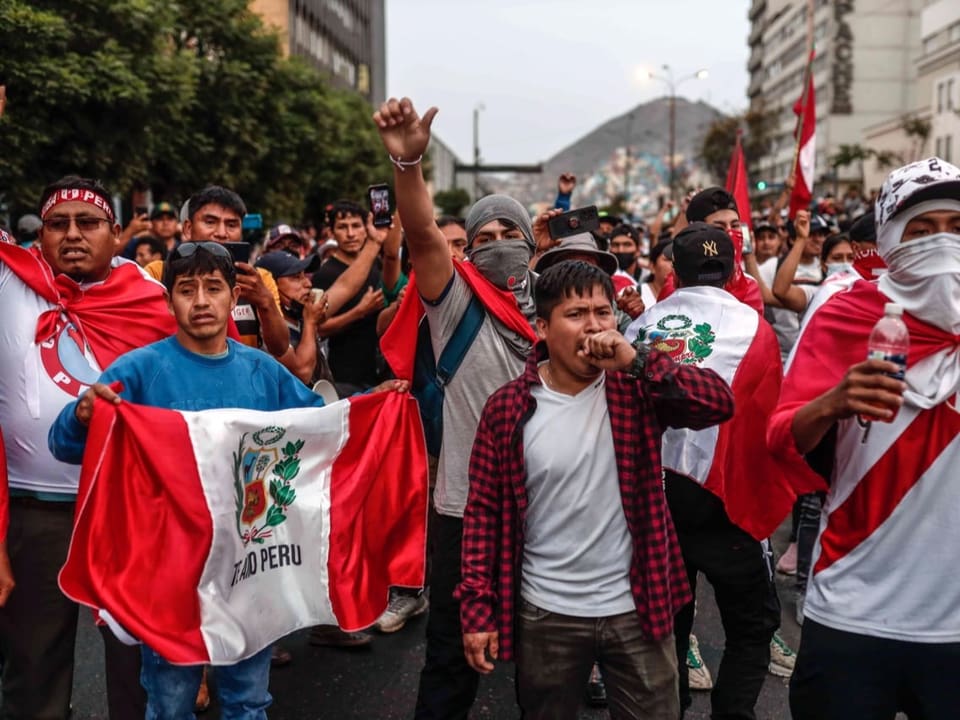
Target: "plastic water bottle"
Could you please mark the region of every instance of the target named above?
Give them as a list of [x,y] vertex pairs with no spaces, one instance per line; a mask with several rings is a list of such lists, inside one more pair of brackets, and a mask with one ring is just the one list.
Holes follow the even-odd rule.
[[[909,332],[902,318],[903,308],[895,303],[886,303],[884,309],[884,315],[876,324],[869,335],[867,360],[884,360],[895,364],[900,368],[897,372],[888,374],[893,378],[904,381],[909,347]],[[865,443],[868,438],[872,422],[881,418],[862,416],[861,420],[866,427],[861,442]],[[892,416],[888,421],[892,421]]]
[[910,343],[908,330],[902,318],[903,308],[895,303],[886,303],[884,309],[884,315],[876,324],[869,335],[867,360],[884,360],[899,365],[899,371],[889,375],[899,380],[904,380]]

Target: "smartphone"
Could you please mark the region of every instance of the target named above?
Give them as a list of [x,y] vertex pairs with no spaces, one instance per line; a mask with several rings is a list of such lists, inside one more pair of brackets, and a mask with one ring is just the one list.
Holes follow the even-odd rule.
[[137,217],[148,214],[148,207],[144,205],[140,206],[136,206],[134,209],[134,216]]
[[596,231],[599,227],[599,218],[597,206],[592,205],[572,210],[552,218],[548,222],[548,228],[551,238],[555,240],[577,234]]
[[370,210],[373,215],[373,223],[375,227],[390,227],[392,220],[392,213],[389,194],[389,187],[385,184],[379,184],[368,187],[368,198]]
[[239,262],[248,263],[250,259],[251,247],[249,243],[243,242],[227,242],[222,244],[231,254],[235,262]]

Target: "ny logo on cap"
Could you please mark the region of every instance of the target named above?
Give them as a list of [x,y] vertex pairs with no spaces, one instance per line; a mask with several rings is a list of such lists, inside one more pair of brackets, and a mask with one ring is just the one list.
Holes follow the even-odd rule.
[[716,256],[719,254],[716,241],[705,241],[702,245],[705,258],[709,256],[709,257]]

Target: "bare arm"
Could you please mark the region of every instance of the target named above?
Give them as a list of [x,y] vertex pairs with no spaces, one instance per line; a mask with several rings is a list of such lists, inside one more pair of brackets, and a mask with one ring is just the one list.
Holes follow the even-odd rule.
[[327,311],[329,318],[320,325],[318,330],[321,337],[327,337],[338,334],[351,324],[374,312],[378,312],[384,307],[383,290],[375,290],[369,286],[367,291],[359,303],[352,308],[333,317],[329,317],[329,307]]
[[803,455],[813,450],[837,421],[860,414],[882,421],[891,421],[904,400],[902,395],[906,387],[905,383],[888,376],[896,371],[900,369],[893,363],[876,360],[870,360],[852,366],[838,385],[808,403],[798,410],[794,416],[791,429],[797,449]]
[[799,211],[795,220],[796,236],[793,246],[776,274],[772,290],[773,294],[780,302],[781,306],[799,313],[805,311],[807,304],[807,297],[801,289],[795,286],[793,282],[809,236],[810,217],[806,211]]
[[[395,188],[400,219],[405,232],[412,262],[416,268],[418,290],[426,300],[437,300],[448,285],[454,274],[453,261],[447,242],[435,222],[433,204],[419,164],[394,169]],[[429,108],[421,119],[408,97],[398,101],[391,97],[373,116],[385,148],[390,155],[405,162],[414,162],[426,152],[430,137],[430,127],[437,112],[437,108]]]
[[759,266],[753,253],[748,253],[743,255],[745,271],[754,278],[760,290],[764,304],[774,307],[782,307],[781,303],[777,299],[773,294],[772,290],[765,282],[759,270]]
[[358,294],[363,288],[369,276],[371,270],[380,253],[385,234],[378,231],[371,233],[372,225],[368,216],[368,238],[357,257],[325,292],[326,306],[326,317],[331,318],[337,314],[341,307]]
[[310,302],[304,306],[303,319],[301,329],[301,339],[296,348],[289,346],[286,352],[278,360],[303,382],[309,385],[314,373],[317,362],[317,337],[318,323],[322,322],[325,316],[326,301],[325,294],[314,301]]
[[[382,284],[385,290],[393,291],[400,279],[401,270],[400,253],[402,238],[402,227],[398,213],[394,213],[391,225],[387,231],[383,243]],[[368,236],[373,226],[368,220]]]
[[400,292],[396,301],[379,313],[377,320],[377,333],[378,337],[382,336],[389,327],[397,313],[409,285],[406,285]]

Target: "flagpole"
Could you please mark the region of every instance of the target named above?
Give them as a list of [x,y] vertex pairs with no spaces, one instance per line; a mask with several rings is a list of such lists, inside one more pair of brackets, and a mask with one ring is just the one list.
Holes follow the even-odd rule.
[[801,143],[801,129],[808,96],[812,67],[814,47],[814,0],[807,0],[807,62],[804,74],[801,100],[800,104],[801,112],[797,117],[795,128],[795,144],[791,166],[790,177],[795,184],[798,157]]

